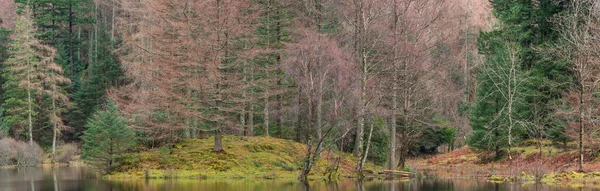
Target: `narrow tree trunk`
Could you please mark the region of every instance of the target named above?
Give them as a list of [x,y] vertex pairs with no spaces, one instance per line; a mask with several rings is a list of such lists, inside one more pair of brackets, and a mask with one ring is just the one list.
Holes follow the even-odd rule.
[[583,144],[584,128],[584,108],[585,104],[583,95],[584,89],[582,88],[584,88],[583,84],[580,84],[580,99],[579,118],[579,155],[580,155],[579,159],[579,163],[578,167],[580,172],[583,172],[584,148]]
[[32,114],[31,114],[33,110],[32,109],[31,91],[31,90],[28,89],[27,91],[28,95],[28,114],[29,132],[29,142],[31,146],[33,143],[33,136],[32,132],[33,126]]
[[362,175],[362,171],[367,160],[370,147],[372,135],[374,127],[374,125],[372,121],[370,124],[370,128],[368,136],[367,143],[363,158],[361,160],[359,170],[359,174]]
[[[244,100],[244,105],[240,114],[240,120],[241,130],[240,134],[241,136],[245,136],[247,135],[246,116],[247,107],[246,106],[246,102],[247,94],[246,90],[242,90],[242,100]],[[244,66],[242,69],[242,80],[246,86],[247,84],[247,64],[244,64]]]
[[74,74],[74,63],[73,59],[74,55],[73,40],[73,16],[72,5],[69,5],[69,19],[68,28],[69,32],[68,36],[69,44],[69,62],[71,75]]
[[[268,97],[266,98],[265,99],[264,111],[263,132],[263,136],[269,136],[269,105],[269,101]],[[267,96],[268,94],[268,90],[266,92]]]
[[[55,120],[53,123],[53,134],[52,151],[52,156],[55,157],[56,149],[56,145],[58,130],[57,123]],[[53,114],[54,116],[52,117],[56,117],[57,115],[56,104],[54,99],[52,99]]]
[[319,140],[323,138],[322,121],[322,104],[323,106],[322,84],[319,88],[319,95],[317,99],[316,112],[316,128],[317,136]]
[[301,97],[302,90],[300,86],[298,86],[298,91],[297,96],[298,94],[297,105],[297,109],[296,128],[296,140],[297,142],[301,142],[302,128],[303,130],[302,123],[302,95]]
[[[81,25],[78,25],[77,34],[77,42],[81,42]],[[81,61],[81,46],[78,46],[77,49],[77,60],[80,61]]]
[[397,35],[398,13],[397,0],[394,0],[394,16],[393,29],[392,27],[393,33],[393,38],[394,44],[393,48],[394,50],[393,54],[394,54],[392,62],[393,62],[393,67],[394,71],[392,89],[392,112],[390,120],[390,125],[389,129],[390,133],[389,150],[389,161],[388,170],[395,170],[396,141],[396,126],[397,120],[396,122],[398,103],[397,97],[398,95],[398,78],[399,72],[397,62],[397,53],[398,49],[397,44]]
[[214,146],[214,152],[220,153],[223,149],[222,144],[222,129],[219,127],[216,131],[215,129]]
[[[276,132],[276,136],[280,138],[283,138],[283,121],[282,110],[283,100],[281,95],[279,94],[277,94],[276,99],[277,100],[276,107],[277,114],[276,127],[277,127]],[[281,81],[282,80],[278,79],[278,88],[281,87]]]
[[112,0],[112,7],[111,24],[111,41],[112,43],[110,44],[114,43],[115,31],[115,11],[116,13],[115,8],[115,0]]
[[[276,98],[277,100],[277,104],[276,108],[277,112],[277,133],[276,135],[280,138],[282,138],[283,134],[283,124],[284,124],[282,112],[283,104],[283,99],[281,93],[278,93]],[[279,44],[281,36],[283,36],[281,28],[281,8],[277,8],[276,15],[277,13],[276,28],[276,36],[275,40],[277,44]],[[278,69],[277,78],[277,89],[281,88],[282,84],[282,73],[281,69]],[[276,66],[279,66],[281,62],[281,57],[280,53],[277,53],[276,60]]]
[[309,174],[313,164],[312,163],[311,157],[312,155],[311,151],[312,147],[312,136],[308,135],[310,136],[307,136],[307,152],[304,163],[304,166],[301,173],[299,177],[300,181],[307,182],[308,180],[308,174]]
[[254,105],[251,103],[249,107],[248,116],[248,136],[254,136]]
[[[270,73],[269,68],[269,60],[267,55],[267,59],[265,65],[265,70],[267,82],[265,86],[265,98],[264,109],[263,130],[263,136],[269,136],[269,99],[270,95],[269,90]],[[267,41],[266,39],[267,44],[266,45],[267,53],[270,53],[270,24],[271,0],[267,0],[266,23]]]
[[[355,144],[354,155],[359,158],[361,158],[363,150],[363,143],[364,133],[365,119],[364,114],[365,116],[366,94],[366,85],[367,81],[365,72],[364,74],[363,72],[363,77],[361,81],[361,93],[358,117],[358,127],[356,133],[356,139]],[[366,66],[364,68],[366,71]]]
[[[28,114],[29,140],[30,145],[33,145],[33,132],[32,134],[33,126],[32,113],[33,111],[31,93],[31,87],[28,87],[27,89],[28,101]],[[28,71],[27,78],[28,82],[31,82],[31,78],[30,76],[31,71]],[[29,64],[29,59],[27,62],[28,66]]]

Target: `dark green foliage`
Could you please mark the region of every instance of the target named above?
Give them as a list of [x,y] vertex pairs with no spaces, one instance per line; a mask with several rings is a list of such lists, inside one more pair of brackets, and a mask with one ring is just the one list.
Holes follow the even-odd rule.
[[107,173],[120,166],[128,151],[135,147],[135,139],[133,131],[121,117],[117,107],[110,103],[109,103],[104,110],[97,111],[88,121],[86,125],[87,130],[84,131],[83,142],[84,142],[82,158],[86,161],[87,164],[95,168],[101,173]]
[[[389,150],[389,133],[387,133],[386,128],[383,124],[376,124],[376,126],[371,139],[371,144],[368,159],[378,165],[382,165],[386,162]],[[367,140],[367,138],[364,139]]]
[[456,128],[451,127],[443,128],[436,126],[429,126],[423,128],[422,133],[414,147],[410,150],[412,154],[421,154],[419,153],[433,154],[437,153],[437,149],[444,144],[450,145],[454,142],[456,134]]
[[538,1],[524,0],[490,0],[494,9],[495,16],[506,26],[499,30],[513,35],[505,37],[519,43],[523,48],[522,56],[523,62],[523,67],[528,68],[532,68],[535,63],[540,61],[540,56],[534,50],[537,46],[552,40],[554,39],[556,34],[553,29],[553,24],[550,20],[553,16],[563,10],[565,9],[562,3],[557,3],[553,0],[542,0]]
[[78,85],[80,87],[73,94],[73,100],[76,104],[77,107],[70,113],[70,125],[74,127],[74,134],[75,138],[79,136],[84,129],[84,124],[86,123],[86,119],[93,114],[97,107],[105,102],[105,95],[108,88],[119,84],[124,74],[120,67],[120,63],[117,57],[113,52],[114,46],[106,27],[101,27],[98,38],[97,50],[93,57],[93,61],[82,75],[81,80]]
[[[9,56],[8,48],[9,46],[10,38],[11,31],[7,30],[4,29],[0,27],[0,69],[1,71],[4,67],[3,63]],[[4,116],[6,115],[4,107],[0,107],[0,134],[3,135],[8,135],[9,127]],[[0,84],[4,84],[5,83],[5,79],[4,77],[0,77]],[[3,95],[5,91],[4,88],[0,87],[0,95]],[[0,100],[4,101],[3,96],[0,96]],[[0,136],[1,139],[3,137],[1,136]],[[1,19],[0,23],[2,23]]]
[[[483,34],[479,40],[486,43],[479,46],[485,51],[481,51],[486,55],[486,60],[479,69],[478,76],[479,83],[476,89],[476,99],[471,111],[470,123],[473,130],[473,133],[468,142],[472,149],[492,151],[499,152],[501,148],[508,146],[509,128],[512,128],[512,134],[513,139],[517,139],[525,133],[525,125],[531,112],[529,105],[525,102],[528,89],[528,74],[520,64],[523,59],[517,58],[511,58],[512,53],[518,53],[519,47],[501,37],[508,34],[499,33],[494,33],[490,34]],[[509,99],[509,91],[516,92],[513,96]],[[512,101],[512,112],[507,108]],[[511,65],[512,62],[517,62],[517,68]],[[508,120],[512,117],[512,121]]]
[[[97,105],[103,103],[104,93],[109,84],[113,83],[115,76],[122,76],[116,56],[112,53],[115,43],[108,33],[109,29],[101,26],[93,26],[96,22],[95,17],[105,21],[102,25],[106,25],[106,14],[100,14],[101,10],[95,10],[95,3],[90,0],[15,0],[19,7],[18,12],[22,11],[26,2],[33,9],[34,21],[38,29],[36,35],[43,44],[51,45],[57,49],[55,62],[62,66],[65,76],[71,80],[71,85],[66,89],[72,101],[76,103],[74,107],[65,113],[65,122],[68,126],[73,127],[73,132],[66,132],[65,139],[78,139],[84,129],[87,118],[94,112]],[[13,105],[19,104],[18,100],[11,100]],[[39,120],[38,126],[44,125],[44,120]]]
[[[494,9],[494,14],[501,21],[501,26],[493,31],[481,33],[478,39],[479,47],[479,52],[487,57],[485,64],[490,64],[494,59],[499,58],[499,49],[509,43],[515,43],[520,50],[520,71],[525,73],[528,82],[521,90],[523,94],[521,103],[518,107],[517,115],[523,122],[521,126],[528,124],[542,125],[545,131],[543,134],[556,141],[564,141],[566,137],[562,134],[563,124],[554,119],[555,108],[554,106],[566,91],[572,78],[566,63],[559,61],[563,60],[553,55],[548,55],[540,51],[548,44],[553,44],[557,40],[556,27],[551,19],[566,9],[565,2],[561,2],[550,0],[533,1],[527,0],[490,0]],[[477,88],[477,97],[472,107],[470,122],[473,129],[473,133],[468,142],[474,149],[496,150],[506,146],[506,131],[499,127],[507,122],[495,119],[504,117],[497,115],[505,102],[501,96],[493,93],[492,82],[480,73],[479,78],[480,83]],[[514,134],[516,138],[523,138],[528,136],[522,126],[518,131]]]
[[15,38],[11,41],[8,49],[9,57],[2,63],[2,77],[4,80],[2,87],[4,91],[2,107],[6,112],[3,119],[11,129],[11,133],[14,137],[19,138],[29,122],[35,122],[37,118],[39,104],[35,100],[41,91],[40,82],[40,60],[39,56],[40,50],[40,45],[38,40],[32,36],[35,34],[35,27],[31,21],[31,15],[30,11],[26,11],[16,20],[16,24],[14,32]]
[[59,55],[55,61],[63,67],[67,76],[75,83],[85,67],[85,63],[81,59],[83,45],[83,41],[80,37],[85,35],[85,33],[82,36],[80,29],[95,22],[92,13],[94,5],[91,0],[16,0],[15,2],[20,3],[20,11],[24,4],[28,3],[33,9],[33,14],[35,18],[35,22],[38,27],[38,37],[43,43],[51,45],[57,48]]

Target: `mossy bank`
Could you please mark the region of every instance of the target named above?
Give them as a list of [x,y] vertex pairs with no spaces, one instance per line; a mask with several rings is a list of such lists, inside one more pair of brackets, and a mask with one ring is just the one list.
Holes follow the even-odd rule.
[[[255,179],[293,179],[297,178],[303,165],[307,145],[288,140],[266,137],[249,137],[227,136],[223,138],[224,151],[219,153],[213,152],[213,138],[203,139],[186,139],[170,147],[163,147],[141,152],[128,158],[125,164],[105,177],[109,179],[136,178],[177,178],[210,179],[217,178],[240,179],[250,178]],[[331,173],[335,178],[350,177],[355,175],[356,158],[347,153],[331,152],[324,152],[311,171],[309,178],[314,179],[327,178]],[[382,167],[367,163],[366,170],[379,172]],[[333,169],[338,165],[337,172]]]

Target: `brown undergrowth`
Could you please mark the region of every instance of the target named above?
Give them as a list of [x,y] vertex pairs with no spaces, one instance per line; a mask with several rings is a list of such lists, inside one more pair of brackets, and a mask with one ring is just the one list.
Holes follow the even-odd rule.
[[467,146],[457,149],[451,152],[437,155],[427,159],[414,159],[409,161],[409,166],[419,172],[425,175],[434,175],[439,177],[456,178],[485,178],[492,181],[518,180],[525,181],[533,181],[538,180],[546,183],[559,184],[569,184],[581,182],[592,182],[600,179],[600,158],[597,153],[590,150],[586,151],[584,157],[584,173],[577,173],[579,155],[576,149],[563,150],[550,146],[543,147],[540,154],[539,148],[533,146],[523,145],[514,148],[512,154],[513,160],[509,161],[506,153],[502,155],[499,159],[490,160],[495,157],[493,153],[485,152],[477,152],[473,151]]

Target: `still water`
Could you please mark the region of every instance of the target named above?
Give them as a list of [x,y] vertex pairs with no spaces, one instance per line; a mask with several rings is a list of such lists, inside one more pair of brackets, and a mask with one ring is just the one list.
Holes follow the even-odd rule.
[[56,190],[65,191],[88,190],[135,191],[156,191],[160,190],[173,191],[204,190],[229,191],[251,190],[278,191],[303,191],[307,190],[322,191],[344,191],[348,190],[383,191],[485,191],[489,190],[496,191],[563,191],[600,190],[592,185],[582,188],[558,187],[536,184],[515,184],[507,183],[497,184],[477,179],[445,179],[441,178],[431,179],[415,179],[404,181],[367,181],[360,183],[349,180],[330,183],[319,181],[313,181],[308,185],[293,181],[247,180],[159,180],[97,180],[84,167],[36,167],[34,168],[6,169],[0,169],[0,191],[26,191],[31,190],[52,191]]

